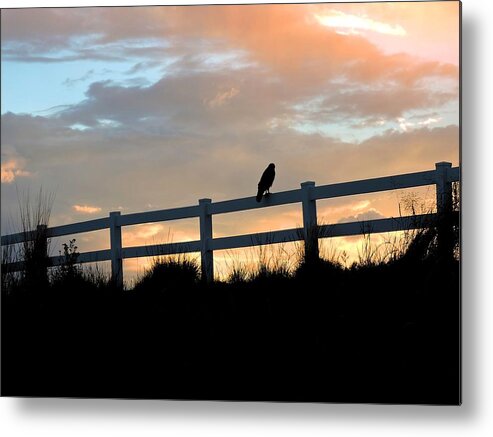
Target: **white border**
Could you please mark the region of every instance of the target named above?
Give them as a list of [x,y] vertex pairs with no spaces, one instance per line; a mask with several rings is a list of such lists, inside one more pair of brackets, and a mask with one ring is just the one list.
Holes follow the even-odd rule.
[[[493,198],[489,166],[492,161],[493,139],[491,133],[492,64],[491,47],[493,39],[488,2],[481,0],[465,0],[463,6],[463,120],[462,156],[463,176],[463,359],[463,407],[386,406],[368,405],[294,404],[196,402],[44,399],[0,399],[0,435],[5,436],[112,436],[158,435],[189,436],[320,436],[334,435],[349,436],[461,436],[487,436],[493,429],[493,358],[493,288],[491,283],[493,234],[489,220]],[[0,0],[0,7],[166,4],[166,2],[144,1],[36,1]],[[206,3],[174,0],[172,4]],[[213,3],[229,3],[217,0]]]

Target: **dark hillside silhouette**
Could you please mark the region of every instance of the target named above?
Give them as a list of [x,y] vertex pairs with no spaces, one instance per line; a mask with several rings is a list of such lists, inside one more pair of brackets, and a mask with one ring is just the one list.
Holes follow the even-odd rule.
[[436,232],[432,229],[417,234],[416,243],[406,252],[388,262],[356,264],[348,269],[327,261],[302,262],[293,273],[262,269],[257,274],[230,282],[200,282],[199,266],[191,262],[169,261],[157,264],[132,290],[123,291],[113,287],[112,283],[88,277],[80,270],[67,269],[48,284],[18,283],[2,291],[2,396],[43,396],[298,401],[444,404],[460,403],[459,261],[437,243]]

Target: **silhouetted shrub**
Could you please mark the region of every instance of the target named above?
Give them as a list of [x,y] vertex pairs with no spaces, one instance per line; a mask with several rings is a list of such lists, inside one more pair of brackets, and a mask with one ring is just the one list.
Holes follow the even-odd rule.
[[134,292],[138,293],[143,292],[162,292],[170,289],[174,290],[194,286],[199,282],[200,276],[200,268],[198,264],[195,260],[183,259],[164,258],[155,262],[151,268],[137,281],[134,287]]

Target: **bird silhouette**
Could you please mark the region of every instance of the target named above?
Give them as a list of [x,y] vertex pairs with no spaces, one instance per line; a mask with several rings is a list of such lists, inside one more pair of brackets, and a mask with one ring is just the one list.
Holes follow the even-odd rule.
[[263,173],[260,180],[258,184],[258,190],[256,198],[256,202],[260,202],[265,191],[270,194],[269,190],[273,183],[275,176],[275,164],[270,163]]

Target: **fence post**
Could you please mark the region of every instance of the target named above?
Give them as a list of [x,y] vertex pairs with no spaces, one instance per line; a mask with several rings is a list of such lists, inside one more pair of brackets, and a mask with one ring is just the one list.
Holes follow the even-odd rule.
[[37,225],[36,234],[37,251],[37,255],[39,255],[40,259],[46,258],[48,255],[47,229],[47,225],[43,224],[39,224],[41,225]]
[[451,167],[451,163],[445,162],[440,162],[435,164],[437,173],[436,178],[437,212],[437,243],[438,253],[445,259],[453,259],[454,244],[453,227],[451,212],[452,212],[452,183],[448,181],[448,172]]
[[440,162],[435,164],[436,168],[437,175],[436,180],[436,194],[437,212],[441,215],[451,210],[452,204],[452,183],[448,181],[448,171],[452,168],[452,164],[448,162]]
[[109,218],[110,226],[110,238],[111,260],[111,269],[112,279],[118,288],[123,288],[123,274],[122,251],[122,242],[121,227],[118,223],[119,216],[121,215],[120,210],[115,212],[110,212]]
[[199,199],[200,211],[200,230],[201,252],[201,271],[202,279],[207,283],[212,283],[214,275],[213,266],[213,252],[210,248],[210,243],[213,237],[212,228],[212,216],[209,212],[209,206],[211,203],[211,199],[206,198],[202,199]]
[[312,191],[315,186],[315,182],[311,181],[301,183],[302,195],[303,226],[304,230],[305,250],[305,261],[310,262],[316,261],[319,259],[318,236],[317,218],[316,201],[312,197]]
[[28,275],[32,275],[31,279],[40,284],[44,285],[48,283],[48,269],[50,262],[48,255],[47,225],[43,224],[37,225],[37,226],[32,245],[32,251],[29,262],[33,264],[27,268]]

